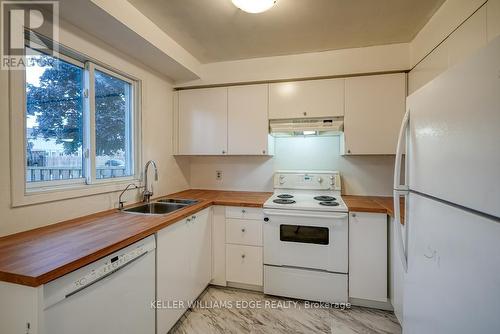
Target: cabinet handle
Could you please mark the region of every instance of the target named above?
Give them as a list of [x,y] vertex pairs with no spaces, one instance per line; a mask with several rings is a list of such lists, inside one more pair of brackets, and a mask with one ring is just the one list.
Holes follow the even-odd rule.
[[241,255],[242,259],[243,259],[247,256],[244,254]]
[[265,217],[264,220],[264,222],[267,222],[265,223],[269,222],[269,218],[267,217]]
[[246,230],[245,228],[242,228],[241,231],[242,232],[244,233]]
[[357,216],[354,212],[352,215],[352,217],[356,217]]
[[222,154],[226,154],[226,151],[224,150],[222,150]]
[[303,115],[306,116],[307,114],[307,112],[303,112]]
[[246,210],[244,209],[242,209],[242,213],[246,213]]
[[190,222],[191,220],[192,219],[188,218],[187,217],[186,222]]
[[348,153],[350,154],[351,152],[352,151],[348,149],[347,152]]
[[196,216],[194,215],[190,218],[195,219],[196,219]]
[[263,150],[262,153],[265,154],[266,154],[266,150]]

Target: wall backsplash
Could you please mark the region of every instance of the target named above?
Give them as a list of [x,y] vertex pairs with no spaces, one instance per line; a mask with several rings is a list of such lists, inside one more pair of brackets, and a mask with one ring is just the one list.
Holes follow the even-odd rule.
[[[272,191],[272,176],[274,171],[290,169],[299,170],[336,170],[341,171],[343,194],[392,196],[394,156],[352,156],[344,157],[340,155],[339,136],[330,136],[328,137],[298,137],[276,138],[274,158],[256,156],[190,157],[190,182],[191,188],[223,189],[230,190],[265,191]],[[223,171],[222,180],[216,180],[216,171]]]

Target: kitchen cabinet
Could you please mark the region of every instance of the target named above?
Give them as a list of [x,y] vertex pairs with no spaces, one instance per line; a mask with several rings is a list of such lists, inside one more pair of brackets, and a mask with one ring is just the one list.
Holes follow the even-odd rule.
[[177,133],[178,139],[178,154],[185,155],[216,155],[227,154],[227,120],[228,115],[227,94],[228,92],[226,87],[186,90],[182,90],[178,92],[178,115],[176,115],[178,123],[178,129]]
[[306,117],[311,118],[344,116],[344,85],[345,79],[339,78],[337,79],[310,80],[291,82],[275,83],[269,84],[269,119],[285,119],[302,118]]
[[261,208],[230,207],[226,207],[225,213],[226,231],[226,279],[229,285],[234,285],[241,286],[242,283],[245,288],[255,289],[260,290],[263,284],[263,212]]
[[387,244],[387,214],[359,212],[349,212],[349,297],[368,301],[384,303],[388,301],[387,284],[388,286],[387,273]]
[[174,110],[173,121],[174,125],[173,134],[173,143],[175,155],[267,155],[272,154],[273,143],[269,141],[268,126],[268,84],[260,85],[248,85],[200,89],[182,90],[174,94],[173,106]]
[[246,220],[240,219],[226,219],[226,239],[228,243],[244,245],[263,246],[263,233],[262,224],[257,221]]
[[[187,309],[187,303],[196,299],[209,283],[211,279],[211,222],[210,207],[189,217],[171,225],[157,233],[157,299],[163,303],[170,303],[171,308],[157,308],[157,319],[158,333],[167,333]],[[172,308],[172,303],[183,302],[183,304]]]
[[263,256],[262,247],[248,246],[243,245],[227,244],[226,249],[227,268],[226,277],[228,281],[233,282],[258,286],[262,286],[263,282]]
[[227,286],[226,277],[226,249],[225,245],[226,235],[225,208],[224,206],[213,206],[212,217],[212,279],[211,284],[222,286]]
[[268,90],[268,84],[261,84],[259,85],[252,85],[234,86],[228,88],[228,121],[227,125],[228,141],[228,154],[235,155],[264,155],[268,154]]
[[189,240],[187,243],[190,250],[189,253],[190,257],[189,261],[190,265],[190,276],[192,280],[190,300],[195,300],[211,281],[211,260],[212,256],[211,241],[211,225],[210,208],[192,215],[189,227]]
[[344,127],[343,154],[363,155],[384,154],[395,154],[400,125],[405,112],[406,86],[406,76],[404,72],[394,74],[351,77],[345,79],[345,104]]

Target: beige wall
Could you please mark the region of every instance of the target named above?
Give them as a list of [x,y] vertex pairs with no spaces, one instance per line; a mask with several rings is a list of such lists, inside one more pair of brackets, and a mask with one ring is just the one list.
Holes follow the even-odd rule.
[[[80,50],[89,56],[119,69],[141,79],[143,83],[143,100],[142,117],[143,137],[142,142],[143,160],[156,159],[160,170],[160,178],[158,183],[155,187],[155,193],[164,194],[188,188],[189,172],[188,161],[174,159],[171,152],[172,87],[167,78],[158,75],[154,72],[110,48],[106,44],[91,37],[71,26],[65,24],[61,34],[60,42],[76,50]],[[2,158],[0,162],[0,236],[45,225],[88,214],[113,208],[117,206],[118,193],[110,193],[74,199],[16,208],[10,208],[10,186],[9,135],[9,110],[8,73],[0,70],[0,154]],[[131,201],[135,195],[131,193],[127,196]]]
[[283,56],[268,57],[204,64],[200,65],[199,72],[201,79],[181,84],[177,86],[187,86],[213,84],[278,80],[352,74],[359,73],[367,73],[402,70],[410,69],[409,56],[409,44],[405,43],[357,48]]

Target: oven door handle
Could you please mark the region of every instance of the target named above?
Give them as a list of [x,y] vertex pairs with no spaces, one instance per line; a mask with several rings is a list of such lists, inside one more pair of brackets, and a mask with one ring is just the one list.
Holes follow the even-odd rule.
[[329,213],[325,215],[320,214],[308,213],[307,214],[298,212],[293,212],[293,210],[281,211],[272,211],[264,210],[264,214],[269,217],[276,216],[300,217],[315,218],[339,219],[347,218],[349,214],[345,213],[339,213],[335,214]]

